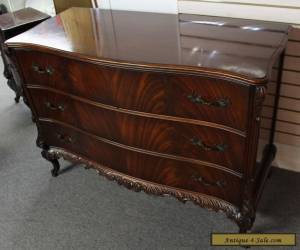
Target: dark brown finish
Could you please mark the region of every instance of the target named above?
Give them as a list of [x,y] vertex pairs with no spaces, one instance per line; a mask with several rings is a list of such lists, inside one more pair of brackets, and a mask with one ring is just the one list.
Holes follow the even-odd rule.
[[[239,205],[239,200],[241,180],[239,177],[227,174],[220,170],[215,169],[210,171],[210,168],[196,164],[190,164],[186,162],[176,160],[161,156],[155,152],[146,151],[130,148],[108,140],[106,138],[98,137],[74,128],[73,127],[46,121],[40,121],[41,130],[46,132],[41,134],[45,144],[59,148],[63,148],[70,152],[77,154],[96,162],[104,166],[108,166],[113,169],[121,173],[137,178],[155,183],[208,194],[229,201],[235,205]],[[197,180],[195,180],[195,176],[200,177],[211,183],[220,182],[226,182],[226,187],[204,185]],[[50,133],[45,131],[53,131]]]
[[81,7],[90,8],[94,7],[93,4],[93,2],[96,2],[96,0],[55,0],[53,1],[54,3],[55,9],[57,14],[62,12],[68,9],[68,8],[75,7]]
[[45,147],[41,153],[42,157],[51,162],[53,166],[53,170],[52,168],[51,173],[53,177],[57,177],[60,169],[60,166],[58,161],[59,157],[57,157],[49,152],[49,147]]
[[[188,126],[183,122],[168,121],[157,117],[149,118],[131,113],[124,113],[118,110],[112,110],[107,107],[76,96],[72,96],[65,94],[59,94],[54,90],[46,90],[38,86],[30,86],[28,87],[30,95],[35,96],[33,101],[39,115],[40,119],[46,118],[66,123],[82,129],[98,136],[104,137],[112,141],[126,145],[166,154],[181,156],[182,160],[199,161],[206,161],[200,163],[229,171],[235,171],[234,175],[240,175],[243,171],[244,165],[245,137],[227,131],[203,125],[195,125],[191,124]],[[224,151],[212,150],[208,147],[217,147],[217,145],[227,145]],[[200,146],[199,140],[203,141],[203,147]],[[86,120],[93,121],[87,124]],[[198,144],[194,143],[196,139]],[[137,138],[136,134],[140,134]]]
[[6,53],[6,49],[4,45],[5,40],[17,35],[35,26],[45,20],[49,18],[50,16],[34,9],[30,8],[26,8],[15,12],[9,13],[4,14],[0,16],[0,44],[1,54],[4,65],[4,75],[8,81],[8,85],[16,94],[15,101],[19,103],[19,100],[22,95],[22,89],[21,84],[19,81],[19,77],[15,75],[18,74],[11,63],[8,54]]
[[[186,19],[184,29],[190,36],[191,29],[195,36],[199,33],[208,36],[203,44],[194,44],[195,40],[175,39],[178,29],[174,29],[178,16],[174,15],[102,10],[93,10],[73,8],[33,29],[7,42],[14,59],[21,72],[25,92],[37,122],[38,132],[37,145],[43,149],[42,155],[53,164],[52,175],[57,176],[59,169],[58,158],[63,157],[96,169],[99,173],[131,189],[159,195],[172,195],[183,201],[190,200],[203,207],[224,212],[239,225],[241,233],[250,230],[254,221],[257,204],[276,152],[273,142],[273,132],[269,136],[262,159],[256,163],[262,108],[273,66],[286,45],[288,29],[286,25],[231,19],[223,20],[225,27],[218,26],[219,19],[200,16],[180,17]],[[193,47],[188,54],[177,42]],[[150,40],[153,46],[139,40],[143,35]],[[194,54],[200,51],[204,53],[196,63]],[[47,29],[48,34],[45,40],[43,29]],[[79,34],[84,30],[86,35],[83,39]],[[229,53],[217,53],[227,48]],[[278,87],[281,80],[278,75]],[[235,50],[230,49],[235,43]],[[277,118],[274,111],[273,119]]]
[[[42,54],[39,52],[20,51],[18,55],[22,58],[21,62],[26,81],[34,85],[39,84],[86,98],[109,105],[126,109],[162,115],[166,115],[218,123],[242,131],[246,130],[247,121],[249,86],[238,86],[233,84],[229,81],[220,79],[213,79],[210,77],[201,77],[159,73],[151,72],[143,72],[98,66],[80,62],[59,56],[48,54]],[[209,102],[215,102],[222,99],[228,100],[226,105],[209,105],[191,100],[191,95],[201,96]],[[84,84],[77,84],[84,80]]]
[[[45,47],[51,48],[52,52],[61,52],[61,55],[84,60],[97,62],[98,64],[128,68],[138,68],[144,70],[168,71],[190,73],[202,73],[207,75],[233,78],[243,80],[248,83],[257,84],[266,83],[269,77],[271,66],[279,55],[287,40],[288,25],[251,21],[243,22],[239,19],[226,19],[237,24],[236,27],[225,29],[217,17],[215,23],[210,21],[212,17],[199,16],[205,23],[198,23],[187,22],[186,27],[201,30],[204,36],[202,44],[197,44],[189,49],[187,53],[183,51],[180,42],[180,34],[178,30],[178,16],[155,13],[151,13],[96,9],[80,8],[72,8],[49,20],[34,29],[10,40],[9,44],[17,48],[22,41],[22,48],[28,47],[40,51],[45,51]],[[266,31],[264,27],[271,29]],[[83,36],[81,30],[85,31]],[[49,40],[49,33],[52,34]],[[207,28],[212,27],[212,31]]]

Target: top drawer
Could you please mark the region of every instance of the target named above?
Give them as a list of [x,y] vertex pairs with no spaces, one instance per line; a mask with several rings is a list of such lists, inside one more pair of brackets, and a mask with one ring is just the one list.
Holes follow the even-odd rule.
[[249,90],[247,86],[232,83],[228,81],[201,76],[147,72],[116,68],[96,65],[91,63],[82,62],[50,54],[31,51],[23,51],[21,50],[16,52],[25,78],[25,84],[38,85],[49,87],[105,104],[121,108],[155,114],[173,116],[184,118],[207,121],[231,127],[242,131],[246,130],[248,107],[248,100]]

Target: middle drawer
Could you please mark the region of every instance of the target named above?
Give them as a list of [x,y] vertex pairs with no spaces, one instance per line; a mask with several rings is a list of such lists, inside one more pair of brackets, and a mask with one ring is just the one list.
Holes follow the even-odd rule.
[[29,88],[30,94],[33,98],[34,106],[38,113],[38,118],[48,118],[69,124],[97,136],[125,145],[164,154],[173,155],[177,157],[182,157],[194,160],[207,162],[207,164],[213,163],[217,167],[230,169],[240,173],[243,173],[243,166],[245,143],[245,137],[222,129],[170,120],[165,120],[153,117],[146,117],[140,114],[133,114],[117,109],[111,109],[107,106],[74,96],[69,96],[68,94],[58,93],[40,88]]

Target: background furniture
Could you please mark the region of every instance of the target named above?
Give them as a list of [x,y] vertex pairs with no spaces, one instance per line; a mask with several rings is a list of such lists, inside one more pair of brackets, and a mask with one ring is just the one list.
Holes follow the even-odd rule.
[[97,7],[97,1],[95,0],[54,0],[55,10],[56,8],[56,13],[59,13],[71,7],[89,7],[87,8]]
[[4,4],[0,4],[0,15],[1,15],[8,12],[7,9],[7,8]]
[[[192,35],[183,42],[169,37],[179,37],[177,26],[178,16],[174,15],[79,8],[74,8],[61,13],[58,18],[52,18],[35,28],[7,41],[12,57],[22,73],[25,92],[37,122],[38,132],[37,145],[43,149],[42,156],[53,164],[52,175],[58,176],[60,157],[85,164],[107,177],[131,189],[159,195],[172,195],[184,202],[190,200],[202,207],[224,212],[239,225],[241,233],[251,228],[255,219],[256,209],[270,171],[270,165],[276,154],[276,148],[273,143],[283,60],[283,51],[286,45],[289,26],[284,24],[259,22],[247,20],[191,15],[179,16],[184,20],[182,30],[195,35],[201,34],[201,42]],[[276,91],[272,112],[272,126],[266,142],[260,141],[261,115],[271,79],[276,80]],[[258,146],[264,148],[263,156],[257,155]],[[81,42],[84,31],[86,43]]]
[[4,44],[5,40],[17,35],[35,26],[50,17],[48,15],[31,8],[26,8],[12,13],[7,13],[0,16],[0,44],[1,54],[4,64],[4,76],[8,79],[7,83],[10,88],[16,93],[15,101],[19,103],[20,96],[22,96],[22,88],[17,73],[14,69],[13,65],[11,64],[9,59],[5,53],[5,49]]

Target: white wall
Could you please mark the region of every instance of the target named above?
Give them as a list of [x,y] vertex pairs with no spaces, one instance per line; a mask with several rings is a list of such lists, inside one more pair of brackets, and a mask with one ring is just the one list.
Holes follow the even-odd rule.
[[177,0],[98,0],[98,5],[102,8],[109,8],[119,10],[124,10],[143,11],[149,12],[170,13],[177,13]]
[[10,1],[12,6],[14,10],[18,10],[19,9],[24,8],[25,4],[25,0],[12,0]]
[[240,18],[262,20],[274,21],[281,22],[286,22],[295,24],[300,22],[300,1],[290,0],[281,1],[275,0],[262,1],[256,0],[225,0],[227,1],[219,0],[178,0],[178,4],[179,12],[184,13],[190,13],[206,15],[231,17]]
[[0,0],[0,3],[2,3],[7,7],[9,11],[14,11],[19,9],[24,8],[25,4],[25,0]]
[[[98,4],[101,8],[111,9],[124,10],[143,11],[149,12],[172,13],[177,13],[177,0],[96,0]],[[26,0],[0,0],[0,2],[6,5],[9,10],[11,4],[13,12],[14,11],[25,7]],[[49,4],[49,0],[45,1],[46,0],[40,0],[36,1],[41,3],[38,4],[42,6],[42,2],[45,2],[45,5],[50,5]],[[45,10],[47,6],[45,6]],[[9,4],[10,1],[10,5]]]
[[0,4],[3,3],[7,7],[9,11],[14,11],[27,7],[31,7],[53,16],[55,15],[55,10],[54,5],[52,0],[0,0]]

